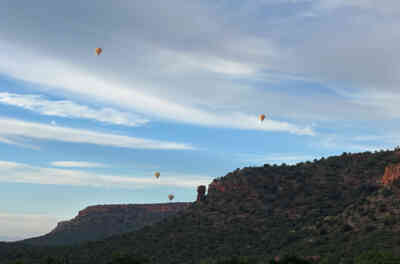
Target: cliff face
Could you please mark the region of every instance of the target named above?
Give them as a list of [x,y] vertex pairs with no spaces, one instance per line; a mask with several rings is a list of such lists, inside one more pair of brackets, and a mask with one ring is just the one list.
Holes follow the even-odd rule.
[[125,213],[132,211],[132,209],[135,211],[141,211],[151,213],[174,213],[179,211],[183,208],[187,207],[192,203],[171,203],[169,204],[161,203],[159,204],[122,204],[104,205],[100,205],[90,206],[79,212],[77,217],[84,217],[90,215],[102,214]]
[[392,165],[388,165],[385,169],[384,175],[382,179],[382,184],[386,186],[389,185],[400,178],[400,164],[390,164]]
[[137,230],[147,225],[151,225],[161,220],[166,217],[174,215],[178,212],[185,209],[191,205],[191,203],[170,203],[166,204],[128,204],[102,205],[90,206],[80,211],[76,217],[68,221],[60,221],[55,228],[48,234],[40,237],[24,240],[25,243],[37,245],[63,245],[79,243],[87,241],[99,240],[114,235],[120,234]]
[[[303,162],[290,166],[275,166],[265,165],[261,167],[244,168],[215,179],[209,186],[207,195],[203,201],[194,203],[190,207],[159,223],[122,236],[114,236],[103,241],[82,245],[71,251],[71,263],[91,263],[106,264],[111,260],[113,252],[123,250],[131,254],[151,257],[154,263],[172,264],[177,263],[199,263],[199,260],[217,256],[232,256],[236,255],[249,256],[262,255],[268,257],[283,256],[290,252],[295,252],[302,256],[312,256],[316,261],[320,255],[325,263],[352,263],[354,257],[378,245],[382,248],[392,249],[399,253],[400,219],[400,189],[395,182],[391,184],[391,188],[382,188],[382,182],[391,182],[396,176],[395,167],[388,165],[400,163],[398,152],[388,151],[381,151],[373,153],[344,154],[309,162]],[[204,189],[202,187],[199,193],[201,198]],[[88,215],[83,211],[81,219]],[[7,250],[2,256],[8,256]]]
[[[395,188],[384,188],[379,184],[389,164],[396,164],[400,162],[400,157],[390,150],[374,153],[345,154],[290,166],[275,166],[249,167],[235,170],[225,176],[215,179],[209,184],[206,199],[179,213],[179,217],[172,217],[164,222],[128,235],[126,237],[112,238],[103,243],[99,243],[99,248],[108,248],[111,243],[116,246],[129,243],[129,250],[134,253],[155,257],[155,263],[198,263],[199,259],[206,258],[210,256],[257,255],[267,254],[272,257],[294,251],[304,256],[324,256],[329,251],[341,257],[352,258],[354,253],[359,254],[365,250],[365,245],[373,245],[376,241],[389,246],[397,243],[385,236],[375,237],[370,233],[375,230],[381,232],[400,232],[400,200],[396,199],[400,192]],[[90,259],[95,262],[102,261],[101,257]],[[76,253],[76,259],[84,253]],[[161,249],[155,252],[154,247]]]
[[206,190],[206,186],[202,185],[200,185],[199,187],[198,185],[197,191],[198,195],[197,196],[197,200],[196,200],[197,202],[204,201],[206,197],[205,196]]

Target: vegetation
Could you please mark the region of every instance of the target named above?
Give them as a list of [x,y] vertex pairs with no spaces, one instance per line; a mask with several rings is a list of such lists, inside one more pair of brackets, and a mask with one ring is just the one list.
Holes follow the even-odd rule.
[[[400,264],[400,258],[395,256],[391,252],[385,251],[370,250],[356,257],[352,260],[342,262],[337,258],[326,258],[319,261],[307,260],[306,258],[293,255],[287,255],[277,260],[258,256],[248,257],[241,257],[237,256],[231,257],[224,257],[210,258],[200,261],[199,264],[310,264],[317,263],[324,264],[331,263],[368,264]],[[156,263],[149,260],[149,258],[136,256],[131,254],[123,253],[117,252],[119,253],[113,253],[113,257],[111,261],[107,262],[107,264],[149,264]],[[63,259],[50,257],[46,257],[39,262],[41,264],[70,264],[69,260],[64,258]],[[18,260],[13,262],[8,262],[8,264],[25,264],[32,263],[29,261]]]
[[[400,157],[393,151],[383,151],[374,153],[368,152],[355,154],[345,153],[341,155],[293,165],[272,166],[267,164],[262,167],[245,168],[236,170],[223,177],[217,179],[211,184],[205,201],[199,202],[171,217],[164,219],[156,225],[133,232],[73,247],[33,247],[18,243],[0,244],[0,262],[21,260],[27,263],[38,263],[48,254],[56,260],[68,255],[70,263],[75,264],[96,263],[100,264],[117,263],[130,263],[123,260],[135,256],[142,256],[148,259],[132,259],[128,261],[146,261],[165,264],[179,263],[270,263],[275,256],[291,256],[294,252],[299,256],[321,256],[320,263],[399,263],[396,253],[400,251],[400,190],[398,182],[386,187],[379,184],[387,165],[400,162]],[[286,263],[305,263],[303,258],[297,260],[286,257]],[[117,257],[112,252],[129,252],[129,256]],[[385,253],[370,253],[376,249],[383,249]]]
[[400,263],[400,259],[399,257],[395,257],[392,253],[383,251],[377,251],[373,250],[375,251],[370,251],[363,254],[355,258],[354,264],[385,264]]

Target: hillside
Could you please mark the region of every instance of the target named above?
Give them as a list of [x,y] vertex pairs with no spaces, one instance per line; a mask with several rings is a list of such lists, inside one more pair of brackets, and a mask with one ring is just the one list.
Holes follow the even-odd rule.
[[[256,167],[238,169],[220,178],[214,180],[209,186],[206,200],[196,202],[184,210],[151,226],[147,226],[137,231],[116,236],[100,241],[87,243],[70,251],[68,256],[72,263],[106,263],[111,259],[113,252],[121,251],[151,257],[153,263],[199,263],[199,260],[219,256],[262,256],[270,258],[292,252],[305,256],[321,256],[321,261],[327,263],[351,263],[352,258],[369,249],[380,248],[400,252],[400,190],[397,179],[400,175],[400,170],[390,164],[400,164],[399,152],[391,151],[372,152],[336,156],[289,166],[285,165]],[[8,260],[16,256],[14,251],[8,251]],[[0,254],[0,260],[6,258]]]
[[188,207],[192,203],[165,203],[163,204],[125,204],[103,205],[90,206],[80,211],[76,217],[68,221],[59,222],[54,230],[44,236],[23,240],[24,243],[35,245],[69,245],[89,241],[100,240],[113,235],[135,231],[147,225],[151,225],[158,222],[164,218],[171,216]]

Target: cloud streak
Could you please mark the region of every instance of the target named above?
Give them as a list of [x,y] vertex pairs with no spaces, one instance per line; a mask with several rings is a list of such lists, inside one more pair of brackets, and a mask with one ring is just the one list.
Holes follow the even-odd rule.
[[5,182],[25,183],[46,184],[51,184],[77,186],[85,186],[107,188],[139,189],[157,186],[171,186],[183,188],[194,188],[200,185],[207,185],[212,181],[211,177],[195,175],[181,175],[167,172],[163,173],[162,179],[156,180],[152,175],[148,175],[148,177],[130,177],[115,175],[109,175],[97,174],[76,170],[59,169],[40,167],[36,167],[25,164],[5,161],[0,161],[0,181]]
[[105,108],[95,109],[66,100],[53,101],[45,99],[44,97],[39,95],[17,94],[4,92],[6,93],[0,93],[0,103],[19,107],[36,112],[43,115],[71,118],[75,118],[90,119],[98,121],[117,125],[134,126],[142,125],[148,123],[148,120],[144,119],[132,114],[118,111],[111,108]]
[[103,133],[86,130],[71,128],[50,125],[46,125],[38,123],[21,121],[20,120],[3,118],[0,117],[0,136],[7,139],[7,137],[25,137],[46,140],[53,140],[74,143],[84,143],[107,146],[116,147],[136,149],[153,149],[188,150],[195,149],[191,146],[186,144],[171,142],[153,140],[126,136]]
[[[389,141],[381,141],[375,144],[368,142],[359,143],[366,140],[359,140],[369,138],[369,140],[374,138],[376,139],[380,137],[376,137],[365,136],[351,137],[352,136],[344,137],[339,135],[329,134],[321,137],[319,141],[317,141],[318,147],[321,147],[332,150],[337,150],[341,152],[345,151],[348,152],[372,151],[390,148],[393,147],[394,141],[392,141],[394,138],[381,137]],[[312,145],[316,145],[314,142]]]
[[[167,4],[153,0],[143,3],[120,2],[117,6],[100,0],[89,15],[85,13],[90,4],[82,4],[77,9],[65,4],[62,8],[50,1],[45,0],[38,5],[26,4],[23,10],[16,1],[0,9],[0,14],[8,23],[0,26],[1,38],[0,71],[10,76],[37,84],[34,89],[61,94],[70,101],[89,101],[114,106],[122,111],[140,113],[155,119],[212,127],[283,132],[299,135],[316,135],[316,131],[304,124],[322,119],[331,128],[341,126],[345,122],[332,124],[339,121],[372,120],[377,123],[399,117],[393,98],[397,98],[400,64],[398,44],[400,36],[395,29],[400,20],[394,15],[400,11],[400,4],[392,0],[384,4],[368,0],[317,0],[233,2],[227,1],[189,3],[177,0]],[[276,119],[261,126],[253,122],[258,113],[271,112]],[[267,79],[272,79],[279,85],[289,80],[291,75],[305,82],[292,84],[288,92],[278,85],[272,87]],[[94,43],[105,48],[100,57],[93,55]],[[69,45],[73,39],[79,39],[79,45]],[[59,15],[49,17],[48,9]],[[278,121],[288,117],[288,122]],[[316,87],[305,87],[310,83]],[[374,123],[372,127],[381,127]]]
[[278,164],[285,163],[291,165],[291,164],[295,164],[299,162],[311,161],[316,158],[315,156],[307,155],[302,155],[280,154],[240,154],[242,155],[238,155],[238,157],[241,161],[243,163],[260,166],[264,164]]
[[[252,114],[248,114],[243,111],[235,113],[224,111],[211,111],[200,105],[198,99],[194,102],[189,94],[203,93],[204,87],[199,88],[196,80],[193,85],[197,86],[185,92],[184,86],[189,84],[180,83],[178,91],[173,86],[175,81],[168,80],[162,81],[166,76],[153,76],[154,81],[147,79],[142,79],[135,76],[128,80],[124,77],[117,81],[115,77],[111,77],[109,73],[94,72],[78,65],[74,65],[66,61],[39,54],[24,48],[24,56],[20,56],[22,48],[15,45],[10,45],[4,42],[0,42],[0,47],[8,51],[0,56],[0,71],[18,79],[38,84],[42,87],[52,87],[52,90],[60,91],[67,97],[77,97],[102,103],[116,105],[121,108],[170,121],[212,127],[224,127],[238,129],[287,132],[300,135],[314,135],[310,127],[302,127],[295,124],[275,120],[267,122],[262,127],[249,120],[260,113],[251,110]],[[204,63],[199,62],[208,69],[212,68],[217,71],[227,71],[231,73],[250,74],[252,70],[243,64],[230,60],[218,59],[213,61]],[[226,82],[216,81],[221,83],[223,88],[218,91],[219,97],[226,98],[226,89],[233,90]],[[210,78],[204,86],[212,85]],[[232,99],[232,104],[237,104],[238,100]],[[208,93],[207,98],[216,98]],[[200,74],[196,79],[202,79]],[[203,103],[209,100],[204,98]],[[179,95],[182,91],[184,95]]]
[[101,168],[108,167],[107,165],[99,163],[86,162],[78,161],[54,161],[56,162],[52,162],[51,165],[57,167],[63,167],[80,168]]
[[17,142],[13,140],[4,137],[0,137],[0,143],[2,143],[10,145],[15,145],[23,148],[27,148],[35,150],[39,150],[40,148],[37,146],[36,146],[29,144],[23,143],[23,139],[19,140],[22,142]]

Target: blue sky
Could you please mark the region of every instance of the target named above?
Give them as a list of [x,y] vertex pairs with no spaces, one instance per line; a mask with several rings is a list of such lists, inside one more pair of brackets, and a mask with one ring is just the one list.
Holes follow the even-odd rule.
[[[381,2],[370,0],[263,0],[242,1],[224,0],[215,1],[153,0],[145,1],[99,0],[95,3],[75,0],[64,2],[42,0],[38,1],[5,1],[0,6],[0,114],[0,240],[12,240],[45,234],[55,227],[57,221],[70,219],[86,206],[97,204],[167,202],[167,195],[173,192],[176,201],[195,201],[197,185],[205,184],[237,168],[285,162],[289,164],[342,153],[393,148],[398,144],[400,61],[398,25],[400,2],[392,0]],[[257,119],[262,112],[268,117],[262,124]],[[103,54],[95,56],[95,47],[102,47]],[[162,173],[158,181],[153,177],[155,170]]]

